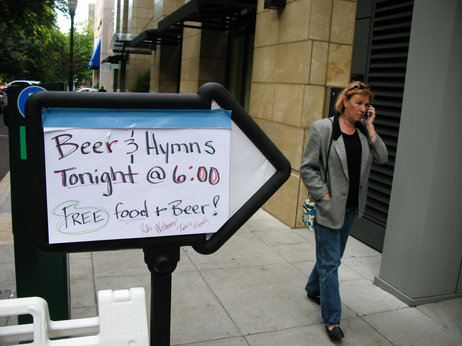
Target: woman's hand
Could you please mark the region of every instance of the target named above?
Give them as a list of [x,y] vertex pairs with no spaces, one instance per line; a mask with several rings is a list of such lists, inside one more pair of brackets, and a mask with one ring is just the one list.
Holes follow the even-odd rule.
[[368,116],[365,120],[364,122],[368,132],[369,136],[369,140],[373,143],[375,142],[377,134],[375,128],[373,121],[374,122],[376,115],[375,108],[371,105],[370,105],[367,112],[368,112]]
[[330,199],[331,197],[330,193],[328,193],[321,198],[323,199]]
[[367,117],[364,122],[365,122],[366,127],[372,126],[372,127],[374,126],[373,123],[375,119],[376,116],[375,109],[372,105],[370,105],[367,111],[368,116]]

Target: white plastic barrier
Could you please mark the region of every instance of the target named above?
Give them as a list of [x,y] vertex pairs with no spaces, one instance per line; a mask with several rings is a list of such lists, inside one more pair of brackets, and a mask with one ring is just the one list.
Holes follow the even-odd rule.
[[[98,317],[59,321],[50,321],[47,302],[39,297],[23,298],[0,300],[0,317],[23,315],[33,315],[33,324],[16,325],[0,327],[0,345],[12,345],[24,341],[30,341],[28,345],[51,346],[65,345],[70,346],[103,345],[112,346],[127,345],[132,346],[149,345],[149,335],[146,308],[145,288],[138,287],[127,290],[106,290],[98,291]],[[57,340],[50,340],[50,338],[61,338]]]

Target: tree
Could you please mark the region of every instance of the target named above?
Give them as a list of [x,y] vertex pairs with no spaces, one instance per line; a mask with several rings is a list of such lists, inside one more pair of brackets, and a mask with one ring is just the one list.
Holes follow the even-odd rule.
[[49,23],[54,22],[54,8],[58,8],[63,9],[67,8],[66,0],[0,0],[0,22],[5,23],[10,27],[20,27],[33,29],[30,24]]
[[41,65],[42,47],[46,47],[51,39],[49,30],[55,26],[55,17],[53,7],[56,1],[50,0],[0,0],[0,47],[2,47],[0,54],[0,78],[10,80],[15,78],[34,79],[41,79]]
[[85,26],[83,32],[74,32],[74,72],[75,76],[78,80],[77,84],[81,84],[85,80],[92,80],[92,71],[88,69],[88,64],[91,58],[93,51],[94,39],[94,35],[93,30],[89,29],[88,26]]
[[[62,34],[56,26],[55,9],[60,9],[63,13],[67,13],[67,0],[0,0],[0,80],[28,79],[49,82],[66,81],[69,68],[69,35]],[[87,70],[87,65],[92,53],[93,43],[93,33],[87,29],[83,34],[75,33],[74,38],[74,71],[78,79],[90,78],[92,72]]]
[[66,83],[68,71],[69,59],[68,51],[69,49],[69,41],[68,36],[60,32],[58,28],[54,28],[50,32],[50,37],[44,44],[42,48],[42,59],[40,59],[41,70],[40,74],[41,76],[40,80],[44,82],[62,82]]

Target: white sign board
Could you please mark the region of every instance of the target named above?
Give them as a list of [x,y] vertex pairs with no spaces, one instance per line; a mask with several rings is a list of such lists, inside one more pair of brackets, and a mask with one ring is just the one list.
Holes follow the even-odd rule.
[[231,127],[230,112],[222,109],[193,111],[136,110],[72,109],[53,109],[43,110],[48,229],[50,244],[149,237],[174,236],[192,234],[215,233],[229,219],[230,153],[230,139]]

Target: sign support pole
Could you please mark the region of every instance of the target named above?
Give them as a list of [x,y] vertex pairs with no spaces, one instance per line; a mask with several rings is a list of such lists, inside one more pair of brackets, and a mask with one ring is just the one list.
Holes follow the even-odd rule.
[[[143,248],[145,261],[151,273],[151,302],[150,339],[151,345],[166,346],[170,345],[172,275],[180,258],[180,246],[191,246],[200,254],[211,254],[218,250],[283,184],[291,175],[291,164],[226,89],[217,83],[207,83],[198,90],[197,94],[187,94],[99,93],[102,95],[81,95],[77,93],[37,92],[28,99],[26,107],[27,153],[30,158],[28,171],[33,173],[30,195],[34,206],[30,213],[34,222],[36,246],[46,252],[73,252],[131,248]],[[73,161],[62,167],[55,162],[65,156],[62,146],[68,149],[66,157],[76,151],[73,160],[77,162],[78,147],[82,155],[105,154],[105,160],[86,160],[81,173],[72,172]],[[83,185],[87,176],[93,186],[105,181],[108,191],[100,191],[92,198],[68,188],[78,183]],[[133,192],[133,186],[129,186],[130,193],[120,193],[121,199],[107,199],[113,192],[113,181],[135,184],[135,176],[146,185]],[[109,226],[108,210],[115,210],[116,218],[126,222],[140,215],[138,232],[127,234],[119,222]],[[161,155],[166,154],[169,147],[168,153],[203,154],[200,158],[185,162],[185,156],[177,156],[178,164],[166,155],[146,164],[142,153]],[[148,196],[153,194],[154,185],[169,177],[173,178],[168,186],[155,192],[162,198],[147,205]],[[165,150],[155,138],[154,132],[169,128],[169,137],[162,140]],[[72,214],[83,221],[68,223],[61,221]],[[110,165],[125,162],[126,172]],[[149,217],[148,210],[160,217],[140,223]],[[175,193],[183,193],[171,201],[163,199]],[[69,237],[60,231],[63,226],[70,227]],[[188,182],[189,190],[179,189],[177,185]],[[204,193],[204,187],[210,185],[213,190]],[[186,139],[193,131],[198,138]],[[130,195],[143,198],[135,203]],[[220,179],[218,171],[227,172]],[[66,133],[61,133],[59,128],[66,128]],[[93,234],[106,228],[105,233]],[[135,151],[138,159],[135,167]],[[195,197],[206,198],[199,201]],[[213,233],[211,237],[203,236]]]
[[151,309],[150,328],[150,346],[170,346],[170,340],[171,304],[171,294],[172,274],[175,269],[180,258],[180,246],[170,246],[168,247],[147,247],[143,248],[145,261],[151,273],[151,300],[150,305]]

